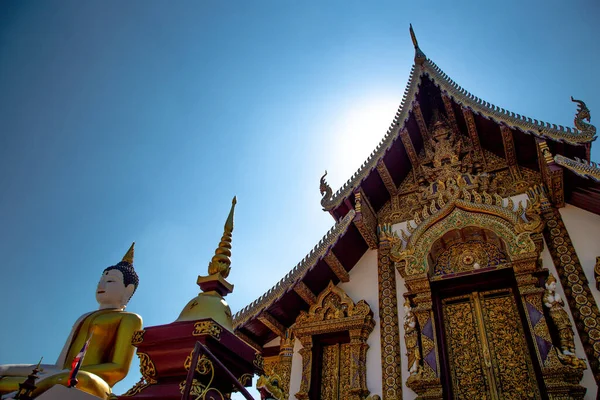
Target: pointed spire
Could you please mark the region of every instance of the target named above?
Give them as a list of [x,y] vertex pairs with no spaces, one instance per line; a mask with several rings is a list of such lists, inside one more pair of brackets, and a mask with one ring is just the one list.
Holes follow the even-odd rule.
[[414,59],[416,64],[423,64],[426,59],[426,57],[419,47],[417,39],[411,24],[410,25],[410,29],[409,29],[411,37],[415,50],[415,57]]
[[233,220],[234,218],[234,211],[237,200],[234,195],[230,212],[226,221],[222,238],[208,267],[208,273],[211,275],[218,273],[225,279],[229,275],[231,260],[230,261],[231,251],[232,233],[234,226]]
[[126,262],[132,265],[133,265],[134,259],[134,250],[135,242],[133,242],[128,250],[122,259],[123,262]]

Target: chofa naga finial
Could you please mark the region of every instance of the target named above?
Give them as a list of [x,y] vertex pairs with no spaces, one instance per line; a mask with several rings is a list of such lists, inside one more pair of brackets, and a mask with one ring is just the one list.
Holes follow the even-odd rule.
[[321,204],[324,208],[325,211],[327,202],[332,198],[333,192],[331,188],[325,179],[327,175],[327,171],[325,171],[324,175],[321,177],[320,182],[320,192],[322,196],[321,203]]
[[591,119],[590,111],[584,102],[580,100],[574,99],[571,95],[571,101],[578,104],[578,109],[574,119],[574,123],[575,127],[579,130],[580,135],[589,140],[593,139],[596,133],[596,127],[590,123]]
[[424,53],[423,53],[419,47],[417,39],[413,29],[412,25],[411,23],[409,29],[411,37],[415,50],[415,57],[414,59],[416,64],[423,64],[427,58]]
[[232,200],[232,205],[224,227],[224,232],[220,242],[209,264],[208,269],[209,276],[218,273],[224,278],[228,277],[230,270],[231,260],[230,260],[232,244],[232,233],[234,226],[233,222],[235,206],[237,202],[235,195]]

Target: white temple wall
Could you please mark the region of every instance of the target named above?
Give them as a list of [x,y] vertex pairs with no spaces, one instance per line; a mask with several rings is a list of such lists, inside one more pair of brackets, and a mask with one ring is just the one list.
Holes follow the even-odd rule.
[[596,257],[600,255],[600,216],[577,207],[568,204],[559,210],[583,269],[590,286],[591,291],[597,304],[600,304],[600,292],[596,289],[594,273],[594,269]]
[[369,348],[366,361],[367,371],[367,387],[372,394],[376,394],[382,397],[382,371],[380,337],[379,302],[378,275],[378,265],[377,250],[373,250],[369,249],[357,263],[350,272],[350,281],[345,283],[341,282],[337,285],[342,289],[350,296],[355,303],[361,300],[365,300],[369,305],[373,313],[373,317],[375,322],[375,326],[367,341]]
[[280,346],[280,340],[281,342],[279,335],[272,340],[264,345],[263,347],[269,347]]
[[292,360],[292,364],[290,380],[290,384],[289,395],[288,399],[291,400],[295,399],[295,394],[300,391],[300,386],[302,378],[302,357],[298,351],[302,349],[302,345],[298,339],[295,339],[294,346],[294,351]]

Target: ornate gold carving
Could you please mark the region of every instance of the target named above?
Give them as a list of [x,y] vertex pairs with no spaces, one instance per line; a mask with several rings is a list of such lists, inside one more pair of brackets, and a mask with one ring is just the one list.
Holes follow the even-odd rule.
[[483,152],[486,163],[486,169],[488,173],[490,173],[502,169],[508,168],[508,165],[506,159],[497,156],[493,153],[489,151],[485,150]]
[[600,257],[596,257],[596,262],[594,268],[594,276],[596,284],[596,287],[599,291],[600,289]]
[[[570,308],[590,366],[595,376],[596,382],[600,382],[600,365],[599,361],[600,353],[600,312],[590,289],[582,267],[560,213],[546,201],[542,207],[542,214],[546,224],[544,231],[544,237],[561,281]],[[528,195],[541,197],[545,194],[541,188],[537,193],[532,192]]]
[[280,386],[280,379],[278,375],[274,374],[269,376],[261,375],[257,381],[256,388],[261,392],[268,392],[266,399],[280,400],[284,400],[286,397],[283,390]]
[[247,373],[245,373],[238,378],[238,380],[242,386],[248,386],[251,384],[253,376],[253,374]]
[[211,321],[199,321],[194,324],[194,329],[191,336],[198,336],[209,335],[213,337],[218,340],[220,339],[220,335],[223,329],[218,325]]
[[288,330],[285,336],[281,338],[280,345],[279,361],[276,368],[276,372],[280,378],[280,386],[283,392],[285,400],[289,395],[289,386],[291,377],[292,361],[294,350],[294,344],[295,340],[292,332]]
[[536,398],[540,397],[524,337],[514,297],[508,289],[480,292],[475,292],[470,295],[457,297],[444,300],[444,320],[447,325],[449,354],[451,361],[451,370],[454,395],[458,398]]
[[571,95],[571,101],[572,101],[578,104],[578,109],[576,115],[574,119],[574,124],[576,128],[580,131],[579,133],[582,139],[589,139],[590,141],[594,139],[596,132],[596,127],[589,123],[591,119],[590,111],[584,102],[580,100],[576,100]]
[[264,371],[264,360],[262,354],[258,353],[255,353],[255,357],[253,361],[253,365],[259,370]]
[[421,366],[422,354],[419,345],[419,333],[417,323],[417,319],[414,314],[409,300],[407,298],[404,304],[405,315],[404,316],[404,336],[407,352],[408,363],[407,368],[411,376],[416,375],[421,373]]
[[[485,374],[481,357],[480,346],[476,330],[474,308],[471,302],[467,301],[452,303],[450,298],[444,303],[444,324],[447,332],[448,352],[452,378],[453,394],[458,398],[476,399],[476,395],[488,393],[485,382]],[[486,364],[491,362],[486,359]]]
[[572,171],[578,175],[587,178],[591,179],[597,182],[600,182],[600,169],[595,162],[588,163],[587,161],[575,157],[575,159],[571,159],[559,154],[554,156],[554,161],[558,164]]
[[264,371],[265,375],[269,376],[275,374],[278,366],[279,361],[279,357],[278,355],[274,355],[274,356],[267,357],[263,357]]
[[377,169],[378,173],[390,195],[391,196],[395,196],[397,193],[397,188],[383,160],[380,160],[377,164]]
[[321,386],[320,395],[320,399],[325,400],[334,400],[350,398],[349,388],[350,389],[351,360],[350,357],[351,349],[350,344],[334,344],[334,345],[323,346],[322,359]]
[[452,104],[451,98],[444,93],[442,93],[442,98],[445,112],[448,118],[448,120],[450,124],[455,135],[459,135],[460,133],[456,120],[456,118]]
[[556,291],[556,280],[550,272],[545,284],[546,290],[543,297],[544,304],[549,310],[549,314],[559,339],[559,345],[557,346],[560,350],[558,354],[560,361],[575,368],[586,369],[585,360],[579,359],[575,356],[575,351],[574,334],[569,316],[563,308],[564,303],[560,295]]
[[157,373],[156,368],[153,362],[148,354],[138,351],[137,354],[139,359],[140,369],[140,373],[144,379],[148,384],[153,384],[157,383],[156,376],[157,378]]
[[325,255],[324,260],[333,272],[338,278],[342,282],[349,282],[350,279],[349,274],[341,263],[332,251],[330,251]]
[[406,128],[400,132],[400,137],[404,146],[412,166],[413,173],[416,177],[419,170],[420,164],[414,147],[411,139]]
[[391,225],[381,225],[379,229],[378,272],[379,304],[380,337],[381,351],[383,399],[388,400],[402,399],[402,386],[400,348],[398,319],[396,279],[393,263],[389,256],[390,248],[401,240],[392,230]]
[[[508,254],[515,257],[525,256],[535,251],[535,245],[531,238],[532,234],[539,232],[543,228],[543,224],[532,202],[528,202],[524,209],[520,204],[516,211],[512,211],[514,206],[510,198],[506,206],[499,195],[490,196],[485,190],[479,194],[476,190],[467,191],[465,183],[458,183],[450,182],[445,187],[444,191],[439,191],[437,200],[432,200],[429,208],[424,207],[422,211],[415,214],[414,219],[417,226],[413,227],[410,221],[407,226],[410,235],[404,248],[399,244],[392,248],[391,253],[398,265],[399,272],[404,276],[418,274],[428,271],[427,253],[430,249],[420,243],[433,243],[434,239],[453,229],[460,229],[466,226],[482,226],[494,232],[506,242]],[[522,214],[526,215],[528,220],[522,219]],[[428,229],[434,225],[436,229]]]
[[433,275],[438,276],[476,270],[483,268],[496,267],[504,264],[508,262],[507,255],[497,245],[479,240],[471,240],[464,243],[456,243],[440,254],[435,262],[433,269]]
[[269,313],[264,310],[258,318],[258,320],[270,329],[274,333],[279,336],[284,336],[285,332],[285,327],[274,317]]
[[492,361],[494,376],[500,378],[497,387],[506,398],[516,398],[524,396],[528,398],[541,398],[535,379],[535,375],[524,338],[524,333],[520,322],[515,300],[511,291],[496,291],[483,292],[479,299],[479,304],[483,317],[483,323],[486,328],[486,335],[485,339],[489,344]]
[[563,169],[557,167],[547,144],[545,140],[537,139],[538,143],[538,160],[542,181],[549,190],[549,194],[555,206],[559,207],[564,207]]
[[356,216],[354,220],[354,223],[365,241],[371,249],[376,249],[378,244],[377,241],[376,231],[377,223],[377,217],[362,190],[355,193],[355,206]]
[[134,333],[132,337],[131,344],[136,347],[143,342],[143,337],[145,333],[145,330],[139,330],[135,332]]
[[120,396],[124,397],[128,397],[136,395],[140,393],[145,389],[151,385],[150,383],[146,382],[146,381],[142,376],[139,381],[135,383],[133,387],[132,387],[125,393]]
[[500,128],[502,138],[506,157],[512,177],[516,182],[522,181],[521,171],[520,171],[517,160],[512,132],[510,128],[504,125],[501,125]]
[[261,311],[266,309],[285,294],[296,282],[300,281],[313,266],[325,255],[341,236],[345,233],[352,222],[356,213],[351,209],[346,216],[333,227],[300,263],[295,266],[286,276],[259,298],[235,314],[233,318],[234,327],[236,331],[250,320],[257,317]]
[[425,154],[429,155],[433,153],[431,145],[431,138],[419,103],[415,101],[413,108],[413,112],[419,128],[420,133],[423,138]]
[[294,290],[308,305],[312,305],[316,303],[316,296],[308,287],[304,282],[300,281],[294,286]]
[[295,395],[298,400],[308,400],[308,394],[311,387],[312,353],[312,336],[333,332],[348,331],[350,335],[350,341],[348,349],[348,362],[344,361],[344,368],[348,368],[351,379],[347,386],[348,400],[361,400],[369,394],[366,384],[366,354],[368,347],[366,341],[374,326],[371,309],[364,299],[355,304],[345,292],[330,282],[327,288],[318,296],[317,303],[310,307],[308,312],[302,311],[294,323],[294,334],[304,346],[300,351],[303,369],[300,391]]

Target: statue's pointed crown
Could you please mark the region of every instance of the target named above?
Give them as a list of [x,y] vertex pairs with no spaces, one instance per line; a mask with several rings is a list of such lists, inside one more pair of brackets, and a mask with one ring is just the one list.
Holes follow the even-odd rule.
[[134,252],[135,242],[133,242],[128,250],[122,259],[122,262],[126,262],[132,265],[133,267],[134,261]]

